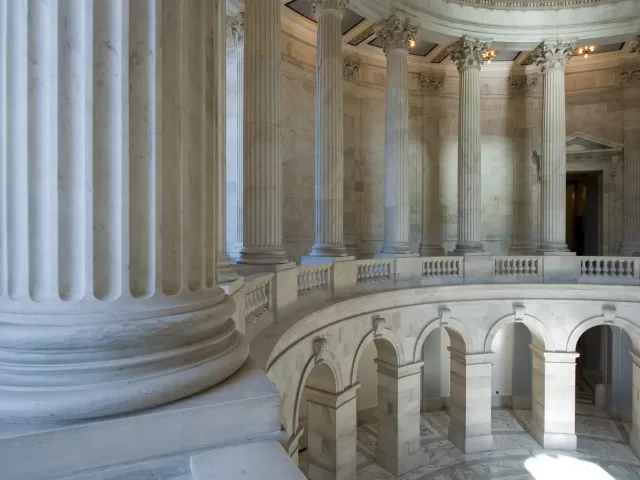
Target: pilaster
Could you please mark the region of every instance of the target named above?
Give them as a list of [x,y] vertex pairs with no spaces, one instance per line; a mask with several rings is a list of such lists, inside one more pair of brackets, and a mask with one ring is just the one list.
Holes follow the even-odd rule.
[[358,384],[339,394],[330,393],[306,387],[307,397],[307,475],[310,480],[351,480],[356,477],[357,461],[356,463],[357,423],[356,393],[361,384]]
[[[358,194],[356,187],[357,174],[355,154],[360,150],[352,147],[352,144],[345,144],[344,173],[344,241],[347,254],[354,257],[357,255],[357,239],[356,206]],[[362,63],[359,57],[348,55],[343,58],[343,76],[345,92],[345,99],[356,94],[359,71]],[[358,141],[357,139],[351,139],[351,142]]]
[[423,362],[406,365],[399,367],[376,358],[378,382],[377,412],[378,416],[378,434],[376,450],[376,462],[395,475],[399,476],[416,468],[420,465],[420,409],[421,387],[421,369]]
[[489,48],[490,42],[464,36],[451,47],[450,53],[460,75],[459,100],[458,163],[458,236],[455,253],[472,253],[483,252],[483,246],[480,240],[481,228],[481,157],[480,90],[480,71],[483,59],[482,54]]
[[387,255],[405,255],[414,253],[410,241],[410,215],[409,195],[410,175],[408,145],[408,124],[409,120],[408,97],[408,69],[407,64],[408,50],[414,39],[417,27],[411,24],[409,19],[402,20],[394,14],[378,26],[377,33],[382,42],[387,61],[386,123],[385,144],[385,191],[384,195],[385,209],[385,234],[384,245],[381,253]]
[[440,256],[445,254],[443,246],[441,189],[440,181],[442,140],[440,133],[441,118],[444,114],[442,103],[442,95],[444,88],[445,76],[440,74],[433,74],[421,73],[420,80],[423,94],[424,112],[425,119],[424,123],[423,142],[425,153],[423,158],[422,213],[422,241],[419,251],[421,256]]
[[468,354],[449,347],[451,375],[450,380],[450,389],[451,406],[449,412],[450,417],[448,433],[449,440],[463,452],[468,453],[490,450],[493,446],[493,437],[491,433],[491,374],[493,354]]
[[575,432],[575,373],[577,353],[551,352],[545,352],[531,345],[532,355],[532,410],[531,433],[535,440],[544,448],[570,450],[575,450],[577,443]]
[[533,53],[537,64],[541,69],[543,87],[542,100],[543,104],[542,143],[540,166],[541,190],[541,229],[538,251],[545,253],[559,253],[568,252],[566,241],[566,140],[565,69],[575,47],[575,41],[546,41],[540,44]]

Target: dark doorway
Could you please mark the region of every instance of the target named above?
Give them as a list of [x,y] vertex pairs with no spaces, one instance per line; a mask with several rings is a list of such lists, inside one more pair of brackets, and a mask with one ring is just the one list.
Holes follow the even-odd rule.
[[566,200],[567,204],[566,213],[566,233],[568,249],[578,255],[595,256],[600,255],[600,221],[602,172],[585,172],[583,173],[567,173],[566,180]]

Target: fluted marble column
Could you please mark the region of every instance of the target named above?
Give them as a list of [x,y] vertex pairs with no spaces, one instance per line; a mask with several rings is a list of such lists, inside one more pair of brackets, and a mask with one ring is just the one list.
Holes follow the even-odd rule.
[[231,43],[228,47],[227,54],[227,86],[228,90],[227,101],[227,153],[227,183],[235,194],[227,204],[227,250],[230,257],[237,259],[243,243],[243,135],[244,66],[244,14],[240,13],[229,20],[229,28],[231,35]]
[[543,80],[543,98],[542,143],[540,165],[541,191],[541,216],[540,237],[538,249],[541,252],[567,252],[566,235],[566,144],[565,83],[564,78],[566,65],[575,47],[573,42],[557,41],[553,42],[543,42],[534,52],[536,63],[540,66]]
[[216,216],[217,274],[219,283],[226,283],[235,281],[238,277],[226,252],[226,230],[227,226],[226,217],[226,96],[226,35],[227,29],[226,8],[216,9],[213,32],[214,49],[220,53],[216,55],[213,67],[213,74],[216,79],[214,99],[214,109],[216,117],[214,121],[215,140],[217,144],[216,167],[215,171],[216,179]]
[[[621,66],[621,77],[623,89],[624,127],[624,174],[623,181],[624,201],[623,206],[624,224],[624,236],[619,255],[629,256],[640,255],[640,62]],[[637,56],[640,61],[640,47]]]
[[442,216],[440,163],[442,142],[440,132],[441,119],[444,114],[442,99],[445,77],[440,75],[422,73],[420,78],[424,99],[424,130],[423,141],[425,152],[423,164],[422,204],[422,241],[419,251],[421,256],[439,256],[445,254],[442,242]]
[[317,75],[315,121],[316,142],[315,161],[315,243],[310,255],[322,257],[342,257],[347,255],[343,239],[344,184],[343,79],[343,72],[341,23],[348,0],[312,0],[312,6],[318,22],[316,50],[316,69]]
[[456,64],[460,76],[459,91],[458,156],[458,235],[455,253],[470,253],[483,251],[483,246],[480,240],[481,228],[481,160],[480,71],[483,59],[482,54],[489,46],[489,42],[464,36],[451,47],[451,57]]
[[344,100],[344,117],[348,123],[344,125],[344,224],[344,241],[348,256],[356,256],[358,251],[357,204],[360,195],[356,186],[358,178],[357,157],[360,151],[359,144],[359,135],[355,135],[357,122],[351,108],[358,108],[358,77],[361,61],[357,56],[345,56],[343,60]]
[[409,19],[401,20],[395,13],[378,27],[377,34],[382,43],[387,60],[386,121],[385,146],[385,187],[384,191],[385,213],[385,238],[381,254],[394,255],[412,254],[413,250],[409,240],[410,230],[409,216],[410,212],[409,197],[410,173],[408,146],[408,125],[409,121],[408,98],[408,71],[407,66],[408,50],[418,28],[411,24]]
[[214,95],[219,81],[209,67],[221,53],[212,38],[222,1],[194,0],[187,2],[99,1],[53,2],[14,0],[0,3],[0,40],[0,65],[0,259],[0,422],[56,422],[110,416],[157,406],[199,392],[227,378],[245,362],[249,348],[231,320],[235,305],[217,284],[216,259],[217,197]]
[[537,148],[534,143],[534,132],[538,131],[540,111],[538,105],[540,99],[535,96],[536,87],[538,83],[538,77],[521,75],[510,77],[512,109],[513,141],[514,154],[513,159],[513,235],[509,253],[516,255],[524,255],[533,253],[536,248],[535,231],[534,233],[535,220],[533,200],[534,183],[536,178],[532,152]]
[[244,17],[245,29],[244,138],[243,188],[244,192],[243,246],[237,263],[266,265],[288,263],[283,245],[282,212],[283,208],[282,185],[282,159],[280,137],[281,132],[280,107],[281,33],[281,0],[246,0]]

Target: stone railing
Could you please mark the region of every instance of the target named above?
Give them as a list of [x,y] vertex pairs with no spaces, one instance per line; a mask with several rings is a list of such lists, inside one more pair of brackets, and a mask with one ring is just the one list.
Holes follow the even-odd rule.
[[597,284],[640,285],[640,260],[632,257],[579,257],[572,255],[516,256],[469,255],[465,256],[431,257],[412,257],[348,260],[327,264],[296,266],[292,265],[277,269],[274,273],[256,274],[245,278],[245,284],[231,292],[236,300],[237,308],[236,319],[241,330],[251,339],[281,316],[297,310],[318,306],[323,302],[357,295],[362,293],[423,286],[466,284],[546,283],[555,284],[575,284],[582,283]]

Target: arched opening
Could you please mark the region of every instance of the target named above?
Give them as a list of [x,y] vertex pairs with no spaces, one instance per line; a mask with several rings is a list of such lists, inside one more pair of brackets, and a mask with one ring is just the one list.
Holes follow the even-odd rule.
[[313,367],[302,390],[298,412],[298,419],[299,425],[303,430],[299,443],[299,450],[298,463],[300,468],[307,477],[311,479],[324,477],[328,465],[335,461],[335,441],[333,445],[327,443],[327,423],[331,421],[331,411],[322,397],[336,397],[338,393],[338,386],[336,376],[327,363],[319,363]]
[[[576,435],[585,442],[598,443],[603,441],[622,443],[627,445],[631,443],[633,408],[633,360],[630,354],[633,350],[632,340],[622,328],[612,325],[596,325],[583,332],[576,344],[576,351],[579,355],[576,362],[575,427]],[[582,447],[578,442],[578,451]]]

